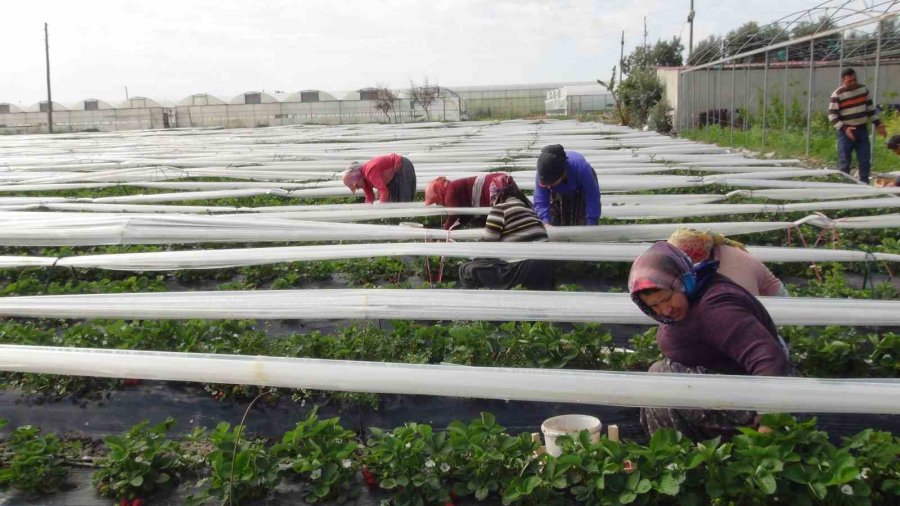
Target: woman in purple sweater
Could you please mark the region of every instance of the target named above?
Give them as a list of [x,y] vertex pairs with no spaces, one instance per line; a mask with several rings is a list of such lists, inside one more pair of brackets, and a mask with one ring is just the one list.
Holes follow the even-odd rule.
[[[635,260],[629,276],[628,287],[633,300],[643,312],[660,323],[657,334],[657,341],[664,359],[650,366],[651,373],[757,375],[766,376],[790,376],[793,370],[786,345],[778,335],[775,324],[761,303],[746,290],[716,271],[717,262],[705,262],[694,266],[687,254],[665,242],[658,242]],[[641,423],[648,435],[660,428],[675,428],[693,440],[704,440],[719,436],[728,437],[735,433],[735,427],[753,425],[757,422],[755,411],[694,410],[665,408],[642,408]]]

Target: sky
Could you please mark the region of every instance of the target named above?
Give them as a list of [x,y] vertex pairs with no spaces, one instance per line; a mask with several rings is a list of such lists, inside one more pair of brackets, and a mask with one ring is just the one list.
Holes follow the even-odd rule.
[[[648,41],[681,36],[687,45],[689,0],[267,0],[263,1],[205,0],[100,1],[96,0],[8,0],[4,2],[4,25],[0,32],[0,101],[27,106],[46,99],[46,87],[43,22],[49,23],[52,92],[54,101],[67,105],[92,97],[118,104],[129,95],[176,101],[195,93],[208,93],[227,100],[246,91],[295,92],[304,89],[343,91],[376,85],[404,88],[424,80],[444,86],[539,83],[606,79],[619,57],[619,39],[624,29],[626,54],[643,40],[643,18],[647,17]],[[711,34],[722,34],[750,20],[769,22],[815,5],[816,1],[788,0],[695,0],[695,42]]]

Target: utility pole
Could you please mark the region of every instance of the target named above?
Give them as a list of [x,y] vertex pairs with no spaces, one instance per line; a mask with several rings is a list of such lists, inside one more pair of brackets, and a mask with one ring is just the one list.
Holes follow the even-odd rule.
[[48,133],[53,134],[53,126],[52,111],[53,107],[51,91],[50,78],[49,42],[48,29],[48,24],[45,22],[44,26],[45,30],[45,42],[46,64],[47,92],[47,96],[48,106],[47,110],[48,120]]
[[688,61],[690,61],[692,55],[693,43],[693,33],[695,12],[694,9],[694,0],[691,0],[689,14],[687,20],[689,24],[689,46]]
[[125,95],[126,97],[126,101],[130,99],[129,98],[128,90],[127,86],[124,86]]
[[622,68],[624,64],[624,29],[621,34],[620,51],[619,72],[619,76],[618,83],[621,84],[622,78]]
[[646,48],[647,44],[647,36],[648,36],[646,20],[646,15],[643,20],[644,21],[643,44]]

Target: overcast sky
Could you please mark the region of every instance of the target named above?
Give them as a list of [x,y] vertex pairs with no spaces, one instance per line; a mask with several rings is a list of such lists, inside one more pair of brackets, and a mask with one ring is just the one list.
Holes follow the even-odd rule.
[[[125,99],[125,85],[130,95],[177,101],[193,93],[205,92],[227,99],[249,90],[294,92],[302,89],[351,90],[380,83],[399,88],[425,77],[446,86],[571,81],[588,81],[607,76],[618,59],[620,31],[626,30],[626,52],[641,42],[645,15],[650,41],[680,35],[687,44],[687,16],[690,0],[281,0],[248,1],[226,0],[64,1],[5,0],[1,41],[0,101],[26,106],[46,98],[43,35],[43,22],[49,22],[53,99],[67,105],[85,98],[98,98],[117,104]],[[696,0],[695,41],[734,28],[749,20],[768,22],[819,3],[799,0]]]

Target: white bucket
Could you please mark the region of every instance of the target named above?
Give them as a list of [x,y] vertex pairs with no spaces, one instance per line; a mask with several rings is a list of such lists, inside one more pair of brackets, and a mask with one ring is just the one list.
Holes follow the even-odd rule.
[[602,423],[598,418],[587,415],[572,414],[558,416],[547,419],[542,423],[541,428],[544,438],[546,452],[554,457],[560,455],[561,451],[556,444],[557,437],[564,435],[568,435],[576,437],[580,431],[585,430],[589,431],[591,442],[599,442]]

